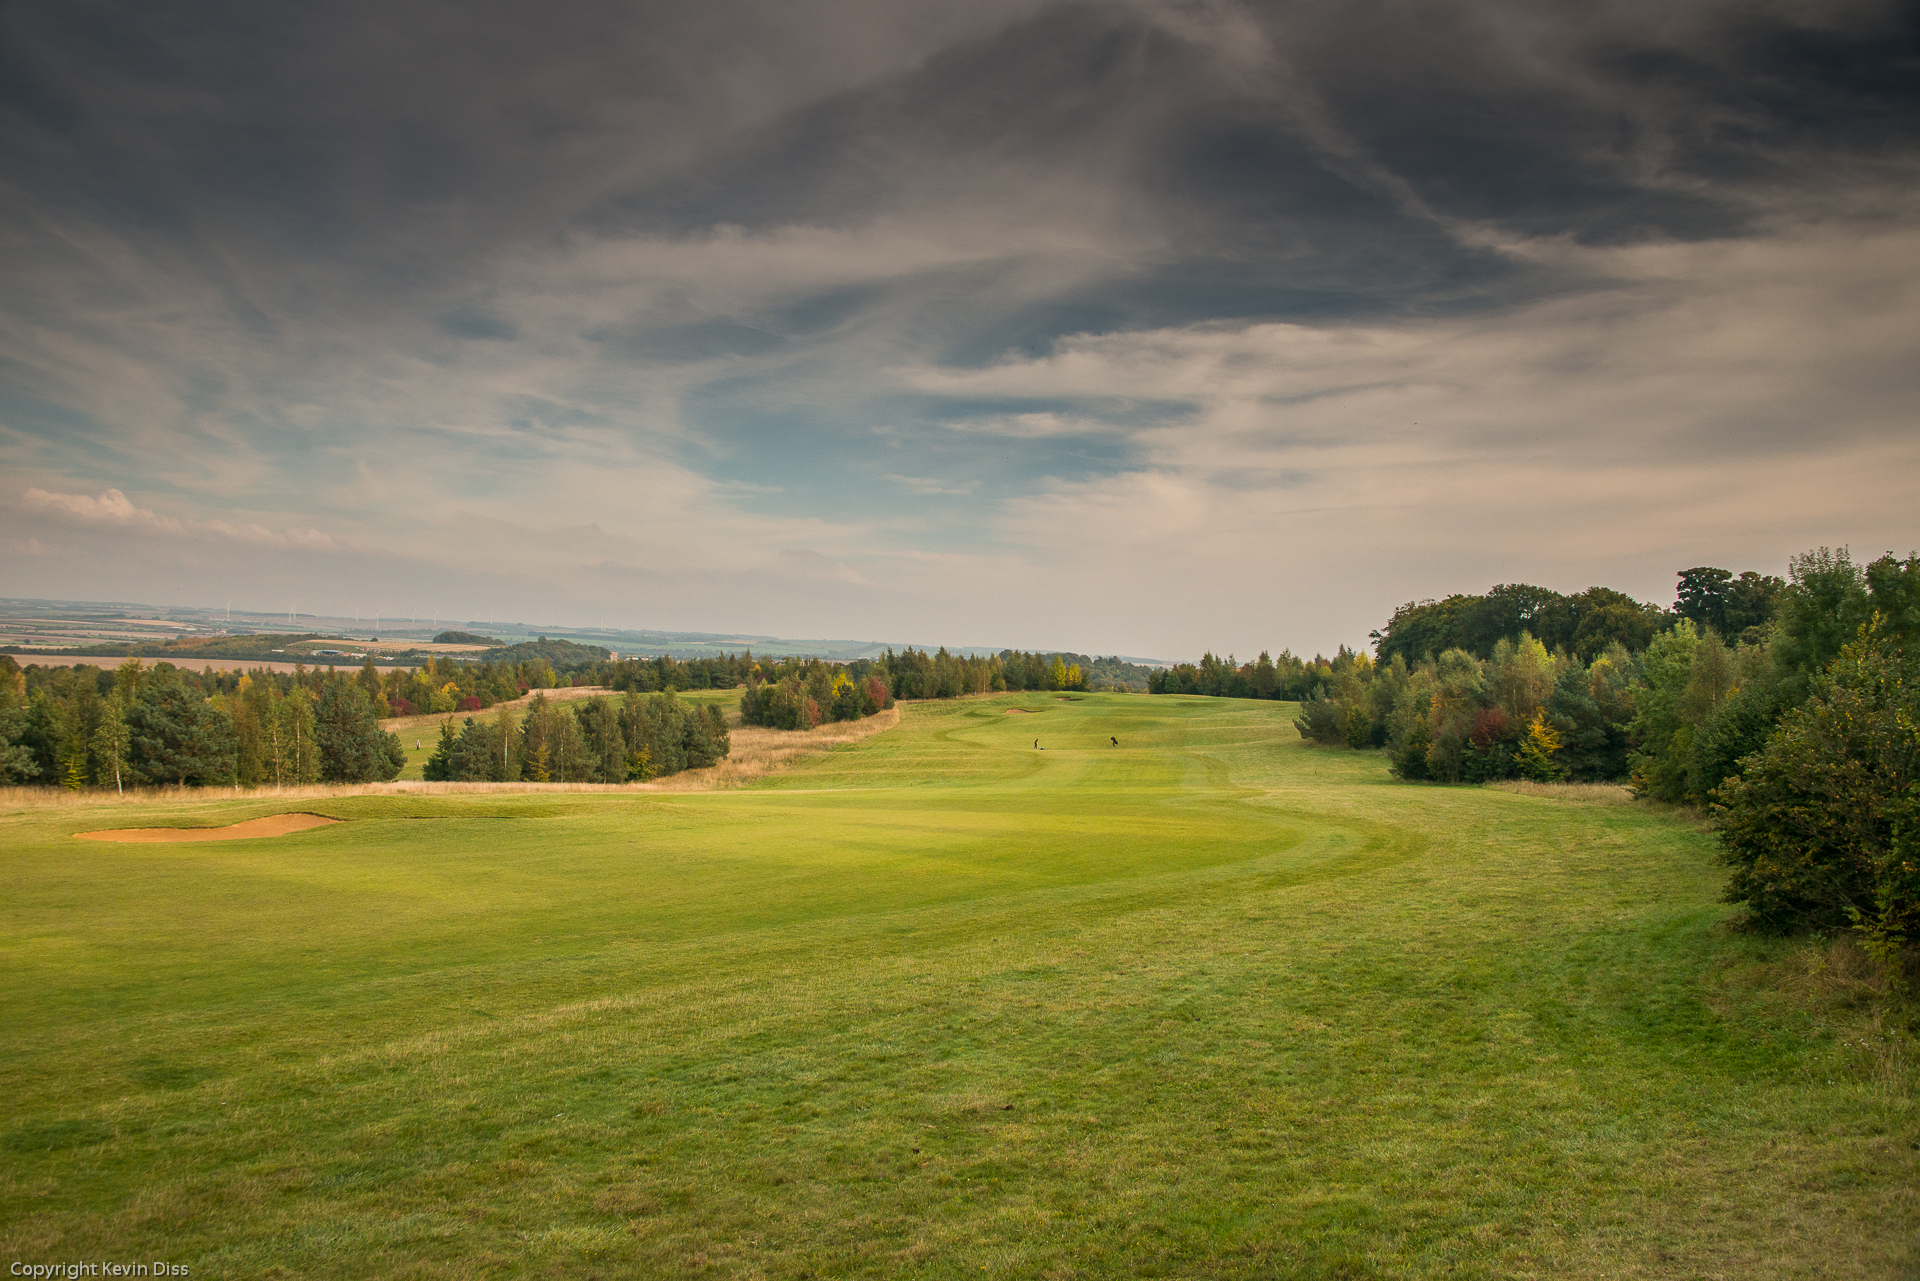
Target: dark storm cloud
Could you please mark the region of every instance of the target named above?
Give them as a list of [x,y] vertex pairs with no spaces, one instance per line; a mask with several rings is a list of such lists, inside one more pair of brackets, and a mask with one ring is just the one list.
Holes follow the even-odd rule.
[[[1920,125],[1920,41],[1912,6],[1888,3],[1044,3],[841,2],[804,4],[17,4],[0,11],[0,216],[9,285],[0,301],[0,459],[69,523],[95,520],[107,490],[154,515],[146,530],[207,529],[230,507],[265,529],[339,527],[341,548],[408,539],[429,562],[466,563],[492,547],[536,578],[574,553],[527,551],[585,510],[622,513],[639,564],[662,521],[705,525],[685,563],[778,580],[783,549],[868,566],[833,579],[854,592],[888,580],[881,562],[966,543],[988,559],[945,566],[949,584],[1052,559],[1044,544],[1128,511],[1121,533],[1197,547],[1193,513],[1239,511],[1265,541],[1306,536],[1257,512],[1365,510],[1381,530],[1428,500],[1392,488],[1380,459],[1425,458],[1426,474],[1515,481],[1487,460],[1526,440],[1535,457],[1578,456],[1602,432],[1659,466],[1790,455],[1814,405],[1830,440],[1863,449],[1911,436],[1913,270],[1869,261],[1908,247]],[[731,616],[677,621],[792,630],[800,624]]]
[[[1737,234],[1784,192],[1811,194],[1847,166],[1911,163],[1920,103],[1911,10],[1896,6],[1403,5],[1346,3],[1257,6],[1060,5],[978,11],[973,27],[913,17],[912,6],[576,5],[538,12],[507,5],[12,6],[1,78],[13,188],[32,214],[95,221],[184,255],[244,310],[249,290],[229,256],[287,254],[328,268],[285,306],[400,299],[475,274],[499,247],[574,233],[684,234],[722,223],[750,229],[857,225],[876,216],[1008,210],[1123,238],[1136,251],[1109,276],[1013,314],[1014,346],[1055,333],[1244,318],[1454,306],[1553,288],[1555,283],[1451,234],[1441,219],[1470,219],[1519,234],[1613,243]],[[1000,313],[959,317],[956,351],[978,353]]]

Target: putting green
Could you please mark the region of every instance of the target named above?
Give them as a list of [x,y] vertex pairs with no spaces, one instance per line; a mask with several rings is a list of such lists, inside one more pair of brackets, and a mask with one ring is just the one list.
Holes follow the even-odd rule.
[[326,801],[342,823],[276,839],[143,846],[73,842],[101,826],[227,824],[286,811],[286,800],[24,809],[3,816],[0,1244],[12,1260],[172,1259],[199,1276],[958,1276],[1897,1275],[1913,1261],[1916,1172],[1911,1102],[1855,1015],[1780,994],[1801,949],[1725,933],[1710,839],[1690,821],[1634,805],[1393,784],[1378,755],[1305,748],[1281,705],[1167,697],[1021,695],[910,706],[900,728],[832,750],[751,788],[715,793],[371,794]]

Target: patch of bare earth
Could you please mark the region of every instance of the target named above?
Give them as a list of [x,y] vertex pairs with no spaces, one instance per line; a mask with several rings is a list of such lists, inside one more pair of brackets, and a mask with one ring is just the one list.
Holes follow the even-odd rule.
[[113,829],[76,833],[76,839],[134,843],[194,842],[261,838],[285,835],[335,823],[341,820],[310,813],[287,813],[248,820],[218,828],[169,827]]

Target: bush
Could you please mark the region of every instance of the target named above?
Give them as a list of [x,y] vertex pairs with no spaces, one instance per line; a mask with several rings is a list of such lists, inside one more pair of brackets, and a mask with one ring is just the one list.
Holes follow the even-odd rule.
[[1734,869],[1726,900],[1746,905],[1755,924],[1772,929],[1859,927],[1872,940],[1894,948],[1920,925],[1920,665],[1870,624],[1813,681],[1810,699],[1786,715],[1760,752],[1744,760],[1745,775],[1728,778],[1719,788],[1721,859]]
[[1327,698],[1324,688],[1316,688],[1308,699],[1301,704],[1301,712],[1294,723],[1301,736],[1310,741],[1326,745],[1344,744],[1347,738],[1347,713],[1337,701]]

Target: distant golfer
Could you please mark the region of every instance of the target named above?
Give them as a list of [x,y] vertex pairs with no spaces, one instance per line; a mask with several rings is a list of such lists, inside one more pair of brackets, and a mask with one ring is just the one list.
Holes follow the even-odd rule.
[[1034,741],[1034,748],[1037,749],[1041,748],[1037,737]]
[[1119,746],[1118,742],[1117,737],[1110,737],[1110,741],[1113,747],[1117,748]]

